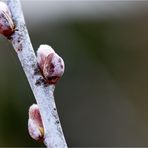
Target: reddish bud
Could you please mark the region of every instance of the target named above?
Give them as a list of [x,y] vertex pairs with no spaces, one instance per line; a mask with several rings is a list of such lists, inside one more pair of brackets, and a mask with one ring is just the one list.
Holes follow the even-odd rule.
[[43,75],[50,85],[51,84],[56,84],[59,79],[60,78],[61,78],[64,72],[65,67],[63,59],[57,54],[55,52],[50,46],[46,45],[41,45],[38,50],[37,53],[37,55],[38,63],[42,71]]
[[14,23],[13,23],[11,14],[8,7],[4,2],[0,2],[0,34],[2,34],[7,37],[9,37],[14,31]]
[[41,69],[43,69],[43,64],[44,66],[45,59],[49,54],[54,53],[56,52],[51,48],[51,46],[44,44],[46,45],[40,45],[37,51],[37,61]]
[[31,137],[36,140],[39,141],[43,140],[44,136],[44,131],[41,117],[38,106],[37,104],[33,104],[29,109],[29,115],[28,126],[28,130]]

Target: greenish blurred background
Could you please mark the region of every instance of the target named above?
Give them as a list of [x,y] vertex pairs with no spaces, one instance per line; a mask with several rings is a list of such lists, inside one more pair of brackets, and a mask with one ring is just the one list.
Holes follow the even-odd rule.
[[[27,0],[21,0],[26,22],[33,45],[35,50],[42,44],[46,43],[52,46],[64,59],[66,67],[65,74],[57,85],[55,93],[55,97],[57,106],[65,136],[69,146],[131,146],[148,146],[148,55],[148,2],[144,1],[138,2],[130,1],[75,1]],[[28,109],[31,104],[36,103],[24,73],[17,57],[10,43],[4,38],[0,36],[0,128],[0,146],[45,146],[41,143],[38,143],[29,137],[27,129]]]

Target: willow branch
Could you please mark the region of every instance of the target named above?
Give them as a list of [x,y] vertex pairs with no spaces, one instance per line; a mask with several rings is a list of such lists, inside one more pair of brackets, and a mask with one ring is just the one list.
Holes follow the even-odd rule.
[[44,128],[45,135],[44,136],[44,142],[47,147],[54,148],[67,148],[67,146],[61,126],[58,115],[54,99],[54,95],[53,95],[55,87],[54,85],[47,85],[46,81],[45,80],[41,74],[37,62],[36,56],[33,49],[27,29],[25,23],[24,18],[19,0],[6,0],[6,2],[9,8],[12,15],[12,19],[15,25],[15,29],[13,33],[9,38],[17,54],[19,59],[27,78],[30,85],[32,91],[34,95],[39,108]]

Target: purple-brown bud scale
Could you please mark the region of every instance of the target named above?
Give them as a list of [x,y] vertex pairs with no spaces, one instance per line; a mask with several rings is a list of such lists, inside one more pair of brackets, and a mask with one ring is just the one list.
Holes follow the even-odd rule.
[[61,78],[64,72],[65,67],[63,59],[56,53],[55,52],[50,46],[46,45],[40,45],[39,50],[38,48],[37,55],[38,63],[42,72],[42,73],[44,77],[50,85],[51,84],[56,84],[59,79],[60,78]]
[[15,26],[13,22],[11,12],[10,12],[8,7],[4,2],[0,2],[0,34],[4,35],[6,37],[12,36],[11,35],[14,31]]

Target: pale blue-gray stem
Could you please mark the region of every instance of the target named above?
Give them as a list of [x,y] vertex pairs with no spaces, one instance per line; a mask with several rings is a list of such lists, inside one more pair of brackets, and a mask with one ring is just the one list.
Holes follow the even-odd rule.
[[13,21],[14,21],[15,25],[15,31],[11,37],[9,38],[18,56],[24,71],[26,75],[37,103],[39,107],[40,112],[44,128],[45,134],[45,138],[44,142],[47,147],[52,148],[67,148],[67,146],[61,126],[58,115],[55,103],[53,94],[55,86],[53,85],[48,85],[42,76],[38,67],[37,62],[36,56],[33,49],[27,29],[25,23],[24,18],[19,0],[6,0],[6,2],[11,12]]

